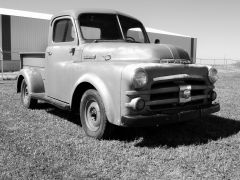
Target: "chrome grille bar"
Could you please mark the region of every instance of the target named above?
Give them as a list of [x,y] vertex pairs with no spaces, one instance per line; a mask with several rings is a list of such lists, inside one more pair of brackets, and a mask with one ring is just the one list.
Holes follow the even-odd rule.
[[[150,101],[146,102],[146,105],[161,105],[175,103],[179,103],[179,98],[175,98],[171,99],[167,99],[161,100]],[[209,97],[209,95],[199,95],[197,96],[193,96],[191,97],[191,101],[194,101],[201,100],[205,99]]]
[[[177,87],[168,87],[155,89],[151,90],[141,91],[126,91],[126,95],[130,96],[143,95],[154,94],[158,94],[170,92],[178,92],[179,90],[179,86],[175,86]],[[213,86],[201,85],[192,85],[191,88],[193,90],[202,90],[213,89]]]

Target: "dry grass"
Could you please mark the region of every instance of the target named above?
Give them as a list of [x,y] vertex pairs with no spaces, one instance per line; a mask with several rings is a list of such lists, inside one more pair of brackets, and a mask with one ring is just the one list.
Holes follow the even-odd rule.
[[232,66],[233,70],[229,69],[220,69],[220,79],[216,86],[219,97],[218,100],[221,104],[221,112],[201,120],[197,120],[182,124],[167,125],[156,128],[118,128],[111,140],[100,141],[86,137],[78,122],[78,117],[73,116],[67,112],[62,111],[44,103],[40,104],[37,110],[28,110],[23,108],[20,103],[19,96],[16,92],[14,81],[4,81],[3,85],[0,81],[0,179],[84,179],[88,178],[101,179],[143,179],[147,178],[156,179],[183,179],[187,178],[194,179],[240,179],[240,132],[240,90],[240,70]]

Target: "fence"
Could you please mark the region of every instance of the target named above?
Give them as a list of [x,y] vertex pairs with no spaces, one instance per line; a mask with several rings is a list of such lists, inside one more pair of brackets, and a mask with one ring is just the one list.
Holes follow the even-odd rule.
[[240,58],[239,60],[235,59],[226,59],[228,58],[222,59],[211,59],[201,58],[197,58],[196,61],[197,64],[208,65],[216,66],[217,65],[222,65],[226,67],[229,65],[234,65],[232,64],[240,63]]

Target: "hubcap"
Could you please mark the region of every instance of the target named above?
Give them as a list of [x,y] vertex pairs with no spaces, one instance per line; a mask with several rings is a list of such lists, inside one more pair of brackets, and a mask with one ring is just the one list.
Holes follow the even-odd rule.
[[85,114],[86,124],[88,128],[92,131],[97,131],[99,129],[100,125],[100,109],[98,103],[94,100],[89,100],[86,104],[85,110]]
[[24,104],[27,104],[28,102],[29,97],[28,88],[26,84],[24,84],[23,93],[23,100]]

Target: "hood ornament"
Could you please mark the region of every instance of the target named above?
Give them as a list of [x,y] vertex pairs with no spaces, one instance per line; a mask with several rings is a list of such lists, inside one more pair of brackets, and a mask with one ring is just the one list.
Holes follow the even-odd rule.
[[160,63],[167,63],[170,64],[168,63],[177,64],[191,64],[191,61],[187,59],[160,59]]

